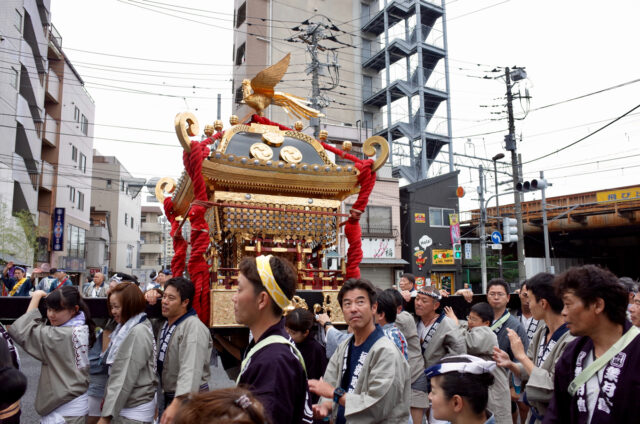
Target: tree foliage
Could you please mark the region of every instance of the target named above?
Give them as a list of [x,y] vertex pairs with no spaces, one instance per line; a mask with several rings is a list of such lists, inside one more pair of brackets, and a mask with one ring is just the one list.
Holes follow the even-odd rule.
[[28,265],[33,264],[34,254],[37,247],[37,239],[46,230],[42,227],[36,226],[32,214],[26,210],[11,214],[8,206],[4,203],[0,203],[0,259],[6,262],[10,259]]

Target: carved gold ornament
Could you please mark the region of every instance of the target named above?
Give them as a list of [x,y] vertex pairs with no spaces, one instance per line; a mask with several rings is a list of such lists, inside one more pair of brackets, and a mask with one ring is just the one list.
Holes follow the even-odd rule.
[[370,157],[376,155],[376,150],[374,146],[378,144],[380,151],[372,167],[372,171],[374,172],[381,168],[387,160],[389,156],[389,145],[386,139],[380,136],[373,136],[364,141],[363,148],[363,152],[365,155]]
[[273,150],[267,145],[263,143],[254,143],[250,148],[250,153],[252,157],[261,160],[269,160],[273,158]]
[[296,164],[301,162],[303,157],[301,152],[297,148],[293,146],[284,146],[280,151],[280,158],[285,161],[289,163],[294,163]]
[[168,193],[169,195],[174,192],[176,185],[175,180],[169,177],[164,177],[158,181],[155,187],[155,193],[157,200],[161,203],[163,203],[166,196],[165,193]]
[[178,138],[184,150],[187,152],[191,152],[191,143],[190,136],[196,136],[199,132],[199,126],[197,118],[190,112],[183,112],[177,114],[174,121],[175,129]]
[[284,137],[282,134],[275,132],[267,132],[262,135],[262,140],[267,144],[274,147],[279,147],[284,141]]

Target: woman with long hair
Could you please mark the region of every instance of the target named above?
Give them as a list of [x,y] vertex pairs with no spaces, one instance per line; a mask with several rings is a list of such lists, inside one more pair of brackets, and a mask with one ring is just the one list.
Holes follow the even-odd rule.
[[[77,288],[72,286],[64,286],[49,294],[41,290],[34,292],[26,313],[13,323],[8,331],[14,342],[36,359],[42,362],[42,366],[35,401],[35,409],[42,417],[41,423],[54,423],[83,424],[88,411],[88,397],[87,392],[89,383],[88,370],[89,366],[88,351],[95,341],[95,326],[90,317],[89,311]],[[47,319],[51,325],[46,324],[39,309],[40,301],[45,298]]]
[[129,282],[119,284],[110,290],[107,300],[110,313],[117,325],[111,336],[109,345],[101,357],[103,362],[109,367],[109,376],[107,382],[101,417],[99,424],[116,423],[152,423],[156,410],[156,397],[157,381],[155,365],[155,344],[151,324],[145,313],[146,303],[144,296],[136,284]]

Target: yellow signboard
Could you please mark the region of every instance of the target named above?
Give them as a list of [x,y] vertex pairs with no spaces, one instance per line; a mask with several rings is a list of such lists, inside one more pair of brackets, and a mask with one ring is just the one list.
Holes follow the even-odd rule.
[[597,202],[618,201],[631,200],[640,200],[640,186],[627,188],[598,192],[597,191],[596,196]]
[[454,257],[453,250],[439,249],[432,249],[432,265],[454,265],[455,261]]

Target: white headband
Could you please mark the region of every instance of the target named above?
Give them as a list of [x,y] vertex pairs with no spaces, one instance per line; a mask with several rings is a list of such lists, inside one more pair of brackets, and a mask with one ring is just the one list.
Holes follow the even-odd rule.
[[[491,372],[496,367],[496,363],[493,361],[489,361],[470,355],[459,355],[455,356],[447,357],[447,362],[434,365],[426,369],[425,373],[428,378],[452,372],[476,374],[478,375]],[[456,359],[460,360],[455,362],[448,362]]]

